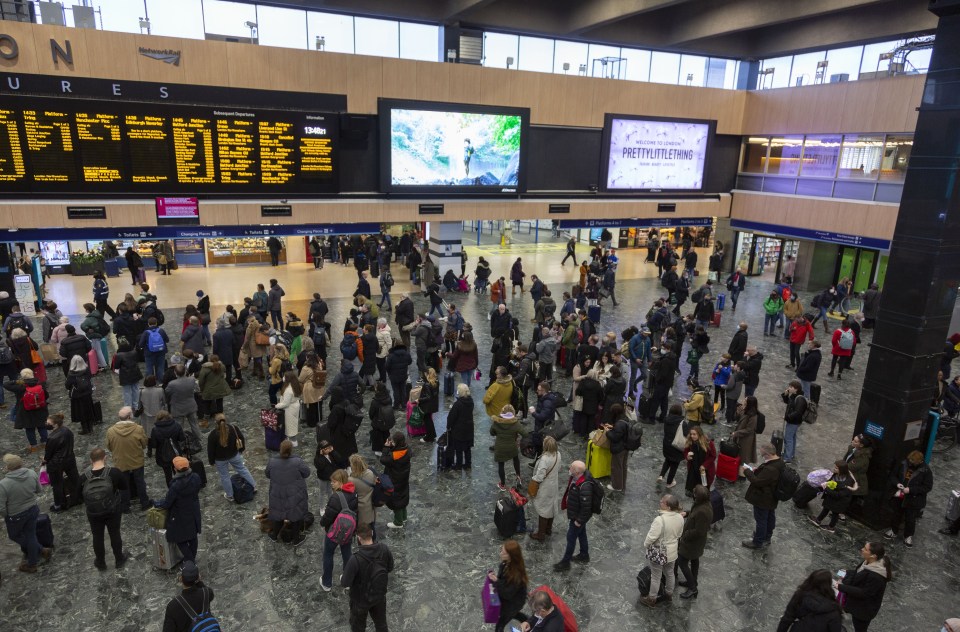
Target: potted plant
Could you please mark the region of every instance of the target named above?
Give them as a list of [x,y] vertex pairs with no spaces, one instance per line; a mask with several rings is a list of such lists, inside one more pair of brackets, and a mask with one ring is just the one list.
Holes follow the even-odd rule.
[[89,276],[98,270],[103,270],[103,260],[102,253],[98,250],[93,251],[76,251],[70,254],[70,266],[71,274],[75,276]]

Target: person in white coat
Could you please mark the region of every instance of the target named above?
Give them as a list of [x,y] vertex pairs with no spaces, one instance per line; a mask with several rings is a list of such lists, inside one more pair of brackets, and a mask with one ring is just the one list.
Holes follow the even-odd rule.
[[289,370],[284,373],[280,396],[276,405],[277,409],[283,411],[283,425],[285,435],[292,443],[295,448],[298,444],[297,437],[299,430],[299,421],[301,405],[302,388],[295,370]]
[[532,481],[538,484],[536,495],[532,498],[532,503],[538,515],[538,529],[530,534],[533,540],[543,541],[547,535],[552,535],[552,524],[559,507],[559,478],[561,457],[558,451],[556,440],[549,435],[543,438],[543,452],[536,461]]
[[393,346],[392,331],[386,319],[381,317],[377,322],[376,336],[379,344],[379,349],[376,355],[376,360],[379,377],[379,381],[387,385],[386,365],[386,361],[389,351]]
[[[644,546],[648,553],[651,571],[650,594],[641,597],[641,602],[645,605],[652,608],[656,606],[662,574],[666,576],[665,594],[667,599],[671,599],[675,584],[674,566],[678,556],[678,544],[683,528],[684,520],[681,512],[679,500],[671,494],[666,494],[660,500],[658,514],[652,523],[644,542]],[[661,564],[654,562],[649,554],[650,549],[655,546],[663,550],[665,554],[666,562]]]

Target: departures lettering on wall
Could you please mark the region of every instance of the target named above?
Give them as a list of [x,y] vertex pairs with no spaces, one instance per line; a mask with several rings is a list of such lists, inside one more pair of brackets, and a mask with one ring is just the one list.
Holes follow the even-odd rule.
[[111,193],[216,195],[311,194],[335,193],[338,189],[336,168],[337,134],[336,115],[296,111],[114,102],[95,100],[10,97],[0,105],[0,193],[95,194]]

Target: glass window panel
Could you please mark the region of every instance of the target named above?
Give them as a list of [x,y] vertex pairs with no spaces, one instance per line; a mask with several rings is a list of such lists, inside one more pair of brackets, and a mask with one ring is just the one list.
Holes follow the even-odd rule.
[[384,57],[399,57],[399,25],[397,21],[355,17],[354,21],[355,35],[355,53],[359,54]]
[[204,39],[204,26],[201,0],[147,0],[152,34],[156,35],[173,36],[194,39]]
[[789,175],[795,175],[799,173],[803,139],[802,135],[793,136],[773,137],[771,141],[769,162],[767,172],[768,174]]
[[764,137],[751,137],[745,140],[743,151],[743,161],[740,171],[748,173],[763,173],[765,169],[769,139]]
[[620,48],[618,47],[590,44],[589,49],[589,61],[588,76],[620,79],[626,77],[626,64],[617,60],[621,59]]
[[847,74],[850,81],[857,80],[859,73],[863,51],[863,46],[856,46],[852,47],[836,49],[827,51],[828,70],[827,74],[828,76],[827,81],[831,81],[833,76],[838,75]]
[[[584,65],[583,72],[586,75],[589,71],[587,66],[588,52],[588,45],[584,43],[556,40],[554,50],[554,57],[553,72],[560,74],[568,74],[575,75],[579,74],[581,65]],[[563,64],[568,64],[568,68],[564,70]]]
[[911,51],[906,58],[904,72],[909,73],[927,73],[932,52],[932,48],[920,50]]
[[257,13],[259,43],[264,45],[302,49],[308,48],[307,33],[306,12],[302,10],[286,9],[267,6],[259,6]]
[[803,157],[801,163],[801,175],[806,176],[826,177],[833,178],[836,174],[842,136],[838,135],[807,135],[804,144]]
[[321,37],[322,49],[328,52],[345,53],[353,54],[355,50],[354,41],[354,25],[352,16],[317,12],[308,12],[307,16],[308,28],[308,39],[311,48],[315,48],[317,44],[317,39]]
[[652,53],[650,80],[652,82],[663,83],[677,85],[678,81],[680,61],[680,54],[658,52],[656,51]]
[[705,57],[685,54],[681,56],[679,78],[680,85],[686,85],[702,87],[706,85],[707,69],[709,59]]
[[840,157],[838,178],[860,178],[877,179],[882,157],[884,140],[883,136],[851,135],[844,135],[843,145]]
[[[96,7],[100,10],[100,14],[96,13],[98,26],[102,23],[103,30],[133,33],[140,33],[139,19],[145,15],[143,0],[97,0]],[[67,6],[66,15],[67,24],[72,24],[72,10]],[[69,2],[68,5],[81,4],[80,2]],[[39,8],[36,13],[39,15]]]
[[863,200],[872,200],[875,192],[875,183],[863,182],[836,181],[833,196],[835,198],[841,198]]
[[899,203],[901,200],[903,189],[903,184],[886,184],[881,182],[877,186],[875,197],[875,201],[882,202]]
[[726,68],[724,78],[724,83],[723,88],[728,89],[736,89],[736,81],[740,66],[740,62],[735,60],[726,60]]
[[518,64],[517,68],[520,70],[542,72],[553,72],[553,61],[554,55],[553,40],[543,38],[519,37],[519,51]]
[[246,22],[256,23],[256,6],[249,4],[216,0],[204,0],[203,7],[205,29],[207,33],[238,37],[251,37],[251,29],[246,26]]
[[400,22],[399,28],[400,38],[400,58],[436,62],[441,61],[440,28],[435,25],[418,24],[414,23]]
[[[818,63],[824,61],[826,56],[824,51],[818,51],[794,56],[791,73],[790,86],[802,86],[811,85],[818,82],[816,80],[817,67]],[[829,81],[828,77],[824,76],[821,82],[825,83]]]
[[626,67],[625,78],[630,80],[639,81],[649,81],[651,55],[651,51],[626,48],[622,48],[620,56],[626,60]]
[[[758,89],[779,88],[789,86],[790,72],[792,64],[792,57],[788,56],[784,57],[762,60],[761,65],[760,74],[758,78]],[[762,74],[767,71],[769,74]]]
[[740,176],[737,180],[737,188],[749,191],[761,191],[763,187],[763,177],[757,176]]
[[809,179],[811,180],[800,179],[797,183],[796,195],[805,195],[821,197],[831,197],[833,189],[834,181],[823,179]]
[[870,77],[879,76],[875,73],[880,73],[880,76],[885,76],[889,66],[889,59],[880,59],[880,55],[885,55],[891,53],[900,45],[901,41],[889,41],[864,46],[864,51],[860,71],[861,74],[868,73]]
[[880,181],[903,181],[908,167],[909,159],[912,151],[913,135],[888,135],[887,137],[880,169]]
[[503,68],[507,68],[508,57],[512,60],[510,68],[517,68],[517,63],[519,44],[519,37],[515,35],[509,35],[497,33],[484,33],[483,65],[488,67]]
[[766,177],[763,182],[763,191],[766,192],[786,194],[794,195],[795,194],[797,182],[796,179],[790,178]]

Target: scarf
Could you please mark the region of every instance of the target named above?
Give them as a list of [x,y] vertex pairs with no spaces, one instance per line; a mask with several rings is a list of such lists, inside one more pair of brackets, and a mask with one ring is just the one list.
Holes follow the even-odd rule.
[[887,577],[887,570],[881,559],[879,559],[871,563],[864,562],[861,566],[861,570],[870,571],[882,576],[886,581]]

